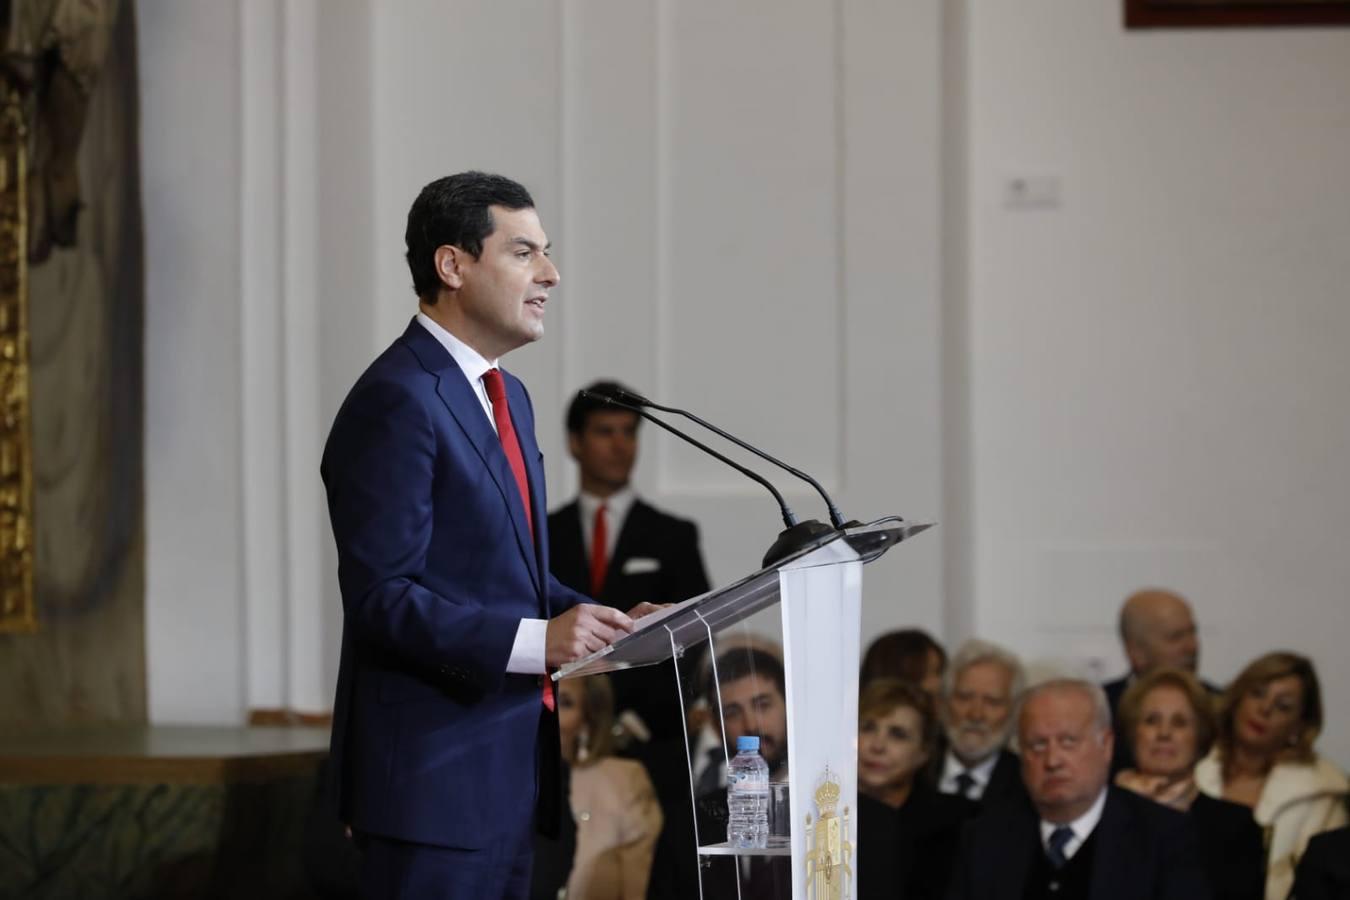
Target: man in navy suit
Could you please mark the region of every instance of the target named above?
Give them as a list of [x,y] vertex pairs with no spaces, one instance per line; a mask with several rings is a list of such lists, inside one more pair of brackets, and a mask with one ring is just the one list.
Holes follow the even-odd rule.
[[544,471],[529,397],[521,381],[497,368],[499,357],[542,336],[545,305],[559,278],[531,196],[521,185],[499,176],[470,172],[436,180],[422,190],[408,214],[407,255],[420,310],[405,332],[357,380],[334,421],[321,466],[338,553],[344,624],[331,749],[335,799],[364,850],[362,893],[369,898],[511,898],[527,896],[533,828],[556,831],[560,807],[557,721],[546,671],[603,647],[633,628],[630,615],[590,601],[549,575]]
[[966,825],[960,855],[948,893],[948,900],[1207,900],[1212,893],[1201,864],[1196,837],[1186,816],[1108,783],[1113,737],[1107,700],[1098,685],[1075,679],[1052,679],[1026,691],[1017,720],[1022,774],[1030,803],[1024,798],[1004,798]]

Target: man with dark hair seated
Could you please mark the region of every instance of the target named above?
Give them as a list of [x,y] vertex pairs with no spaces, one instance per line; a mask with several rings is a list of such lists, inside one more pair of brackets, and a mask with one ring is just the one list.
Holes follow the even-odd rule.
[[[742,736],[758,736],[761,754],[770,768],[770,782],[787,780],[787,722],[784,667],[780,659],[765,649],[738,647],[721,652],[715,659],[717,679],[708,678],[707,701],[715,723],[720,703],[724,745],[733,749]],[[791,896],[791,861],[785,857],[740,859],[715,856],[704,870],[703,895],[708,900],[737,897],[737,878],[743,900],[765,900]],[[697,796],[698,838],[702,845],[725,842],[728,815],[726,789],[717,786]]]

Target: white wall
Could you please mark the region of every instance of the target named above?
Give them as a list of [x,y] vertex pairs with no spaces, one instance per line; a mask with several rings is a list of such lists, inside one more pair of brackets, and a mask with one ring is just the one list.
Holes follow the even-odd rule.
[[245,706],[243,549],[241,528],[242,456],[239,433],[241,411],[240,203],[241,170],[238,65],[239,15],[234,4],[146,3],[138,6],[146,272],[146,638],[149,708],[152,720],[234,721]]
[[[1004,637],[1028,653],[1095,665],[1107,676],[1123,668],[1112,626],[1119,602],[1130,589],[1152,583],[1174,586],[1192,598],[1202,626],[1204,674],[1221,683],[1262,651],[1288,646],[1311,655],[1320,668],[1329,711],[1324,748],[1350,763],[1350,659],[1342,649],[1350,628],[1350,557],[1343,549],[1350,537],[1350,409],[1344,399],[1350,380],[1350,243],[1350,30],[1123,32],[1117,0],[1019,3],[971,3],[969,38],[969,288],[976,618],[981,633]],[[1002,179],[1016,175],[1059,176],[1064,200],[1058,210],[1003,209]]]

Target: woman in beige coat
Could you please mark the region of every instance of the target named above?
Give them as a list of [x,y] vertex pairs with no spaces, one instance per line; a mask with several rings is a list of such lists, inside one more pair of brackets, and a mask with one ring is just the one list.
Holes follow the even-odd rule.
[[1312,749],[1323,724],[1320,688],[1311,661],[1294,653],[1276,652],[1261,657],[1249,664],[1228,688],[1221,704],[1218,738],[1211,753],[1196,766],[1195,778],[1198,788],[1206,794],[1246,805],[1266,832],[1267,860],[1266,900],[1286,900],[1297,862],[1313,835],[1347,824],[1345,799],[1350,787],[1345,774]]
[[607,678],[602,675],[559,682],[558,709],[562,754],[571,771],[569,804],[576,827],[575,852],[564,895],[572,900],[645,900],[655,847],[664,820],[650,779],[641,764],[613,756],[613,694]]

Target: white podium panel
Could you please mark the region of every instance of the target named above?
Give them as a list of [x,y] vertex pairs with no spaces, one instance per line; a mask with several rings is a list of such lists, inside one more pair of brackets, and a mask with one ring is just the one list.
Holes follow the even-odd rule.
[[788,716],[789,801],[791,812],[792,900],[825,900],[856,895],[857,724],[862,562],[857,552],[845,541],[834,542],[779,570]]

